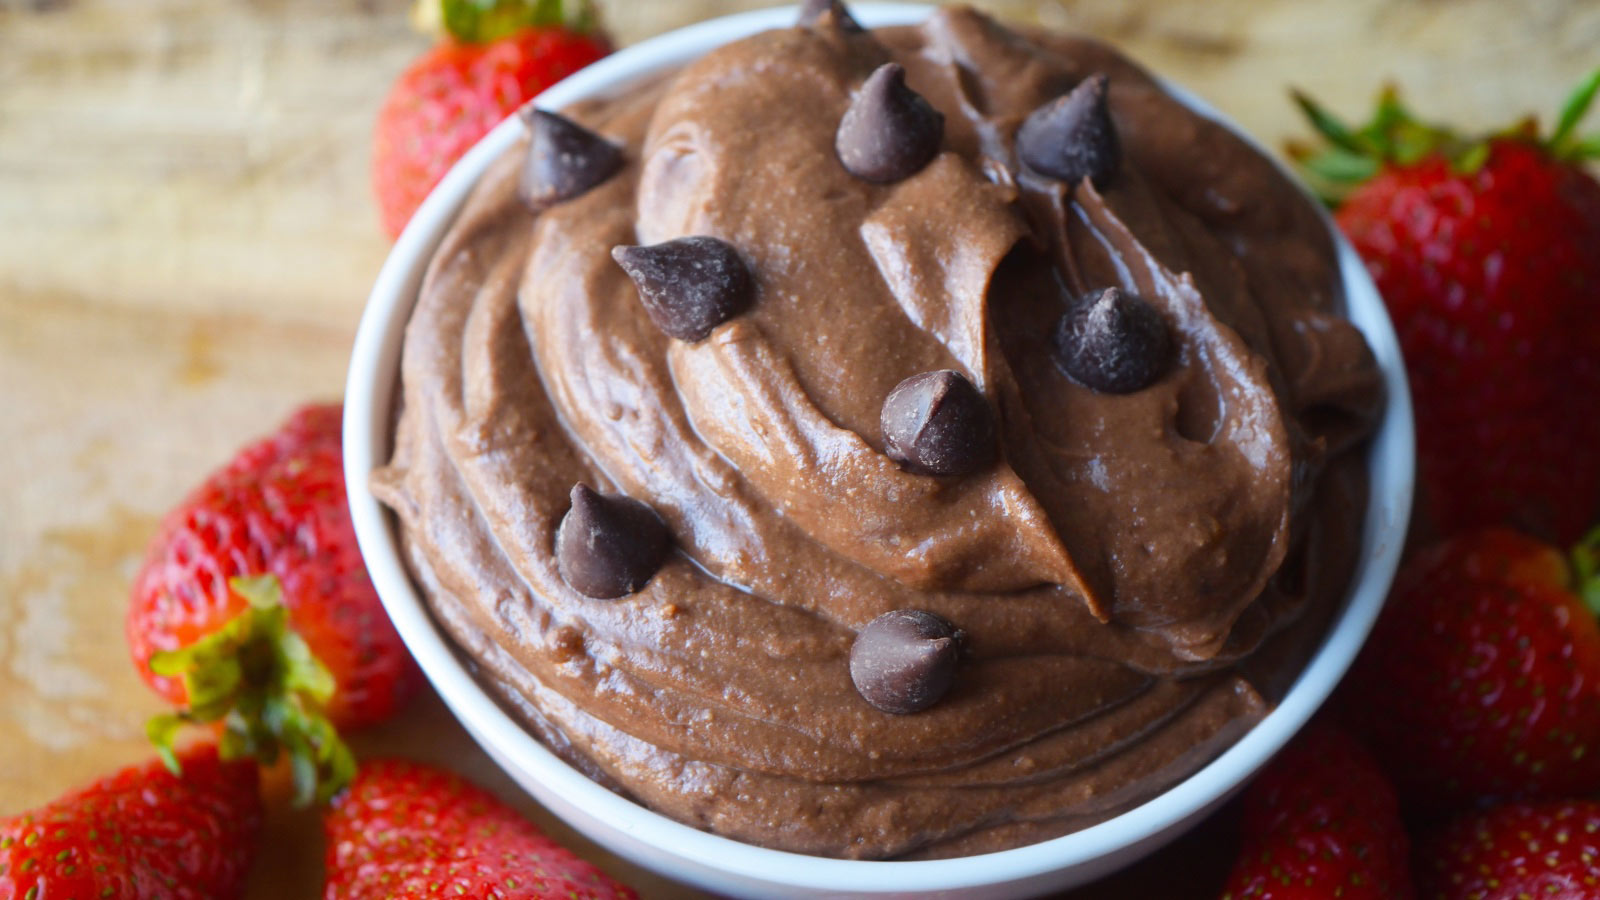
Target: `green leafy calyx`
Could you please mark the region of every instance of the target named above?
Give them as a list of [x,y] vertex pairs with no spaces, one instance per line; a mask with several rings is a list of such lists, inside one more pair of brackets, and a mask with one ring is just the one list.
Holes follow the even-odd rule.
[[1291,95],[1322,141],[1316,144],[1291,142],[1287,149],[1290,156],[1304,169],[1327,200],[1336,204],[1354,188],[1386,167],[1407,167],[1432,156],[1444,157],[1457,172],[1471,174],[1487,163],[1493,140],[1515,140],[1537,145],[1557,159],[1577,164],[1600,157],[1600,134],[1582,138],[1576,131],[1600,90],[1600,68],[1582,81],[1560,109],[1553,133],[1542,138],[1536,121],[1530,118],[1500,131],[1480,136],[1464,136],[1445,126],[1423,122],[1402,103],[1393,85],[1381,91],[1373,117],[1365,125],[1351,127],[1303,92],[1293,91]]
[[1582,538],[1571,552],[1571,561],[1576,580],[1575,590],[1591,611],[1600,616],[1600,527],[1597,527]]
[[224,759],[251,757],[271,765],[280,753],[287,754],[293,778],[296,805],[325,802],[348,782],[355,772],[354,758],[323,711],[337,687],[332,675],[290,625],[278,581],[272,576],[230,578],[230,589],[249,604],[247,609],[214,633],[182,649],[154,654],[149,665],[154,674],[181,679],[188,697],[188,708],[154,717],[147,723],[146,732],[170,770],[180,771],[173,741],[184,726],[223,723],[218,750]]
[[495,41],[530,27],[562,27],[577,33],[586,34],[598,29],[598,16],[591,0],[418,0],[412,12],[413,23],[425,32],[446,34],[458,41],[466,43],[485,43]]

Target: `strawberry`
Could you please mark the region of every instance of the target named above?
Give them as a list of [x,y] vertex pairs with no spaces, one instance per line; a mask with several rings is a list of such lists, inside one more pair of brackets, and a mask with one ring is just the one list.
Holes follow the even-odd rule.
[[1509,530],[1492,529],[1456,536],[1417,553],[1401,572],[1381,618],[1340,694],[1346,713],[1393,776],[1404,798],[1420,812],[1435,813],[1492,799],[1550,797],[1588,793],[1600,789],[1600,627],[1582,597],[1600,602],[1600,581],[1595,567],[1600,530],[1589,536],[1570,563],[1552,547]]
[[610,52],[609,40],[596,28],[593,6],[584,0],[420,0],[418,18],[439,20],[447,36],[412,64],[392,87],[377,120],[372,161],[373,183],[386,233],[396,238],[420,204],[449,168],[489,130],[545,89]]
[[1319,900],[1333,896],[1352,900],[1402,900],[1413,895],[1408,860],[1409,840],[1400,819],[1396,795],[1374,760],[1352,737],[1327,722],[1316,722],[1282,751],[1247,789],[1243,799],[1241,850],[1224,892],[1223,900]]
[[1584,168],[1584,161],[1600,158],[1600,135],[1583,141],[1574,132],[1600,86],[1599,70],[1567,102],[1553,134],[1543,139],[1531,119],[1510,131],[1474,140],[1416,121],[1391,90],[1382,95],[1374,122],[1356,131],[1346,127],[1304,96],[1296,97],[1331,146],[1319,152],[1292,147],[1309,170],[1340,194],[1336,220],[1365,261],[1388,305],[1401,342],[1416,403],[1420,507],[1425,529],[1439,536],[1501,524],[1564,543],[1574,541],[1600,510],[1600,287],[1600,185]]
[[1460,818],[1423,842],[1418,855],[1418,877],[1425,900],[1590,900],[1600,896],[1600,804],[1592,801],[1555,801],[1534,805],[1510,805]]
[[54,898],[166,898],[170,900],[211,900],[240,896],[255,850],[262,815],[256,766],[248,762],[220,762],[214,746],[202,745],[182,752],[183,776],[174,775],[159,761],[125,769],[30,812],[0,820],[0,897],[39,900]]
[[355,767],[334,730],[381,722],[395,712],[419,683],[414,665],[384,612],[360,556],[347,506],[341,455],[341,407],[309,406],[295,413],[277,433],[246,448],[202,484],[163,521],[134,584],[125,631],[135,665],[147,683],[181,711],[151,720],[150,735],[169,760],[172,736],[184,722],[225,722],[220,748],[227,759],[247,752],[270,762],[284,748],[294,766],[299,801],[307,802],[318,788],[325,799]]
[[517,900],[524,898],[634,898],[637,894],[561,846],[486,791],[449,772],[406,761],[384,760],[365,763],[347,790],[336,798],[323,819],[327,846],[325,900],[381,900],[429,897],[466,897]]

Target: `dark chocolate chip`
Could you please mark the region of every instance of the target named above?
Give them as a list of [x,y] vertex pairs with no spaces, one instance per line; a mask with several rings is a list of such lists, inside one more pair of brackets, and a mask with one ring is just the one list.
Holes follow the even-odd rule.
[[662,565],[670,546],[670,534],[666,526],[649,506],[624,496],[599,494],[580,482],[571,490],[571,506],[558,527],[556,538],[556,555],[560,574],[573,589],[591,598],[608,599],[625,596],[641,589]]
[[690,236],[648,246],[617,246],[612,251],[613,257],[634,281],[640,297],[652,321],[669,336],[691,342],[702,340],[718,325],[746,310],[754,300],[754,285],[749,269],[734,246],[711,236]]
[[1017,135],[1018,154],[1024,163],[1039,173],[1075,184],[1088,177],[1097,186],[1102,186],[1117,170],[1121,158],[1120,141],[1107,104],[1108,77],[1101,72],[1085,79],[1069,92],[1037,109],[1025,120]]
[[608,140],[557,114],[530,107],[524,112],[524,120],[529,132],[529,146],[519,182],[519,196],[527,207],[537,211],[580,195],[608,179],[621,168],[623,162],[622,149]]
[[952,370],[939,370],[910,377],[899,383],[885,399],[881,414],[881,425],[888,454],[912,471],[934,475],[964,475],[980,470],[992,462],[995,455],[995,427],[992,413],[984,397],[964,375]]
[[798,22],[801,27],[814,27],[820,24],[831,24],[845,33],[860,33],[865,30],[850,14],[845,4],[839,0],[808,0],[802,6]]
[[857,636],[850,653],[850,674],[859,694],[878,710],[899,715],[911,714],[927,708],[941,700],[952,685],[965,634],[937,615],[917,609],[899,609],[877,616]]
[[1069,377],[1098,393],[1124,394],[1140,390],[1155,382],[1168,366],[1172,349],[1168,327],[1159,312],[1148,302],[1113,287],[1082,298],[1061,320],[1055,338],[1058,365]]
[[841,120],[836,136],[836,152],[845,169],[858,178],[877,183],[888,183],[901,180],[919,171],[937,155],[942,141],[944,118],[927,100],[906,86],[904,69],[897,64],[887,63],[875,70],[865,81]]

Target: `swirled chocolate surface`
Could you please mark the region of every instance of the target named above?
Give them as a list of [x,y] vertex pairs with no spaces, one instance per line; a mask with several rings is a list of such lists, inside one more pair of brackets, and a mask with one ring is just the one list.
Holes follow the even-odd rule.
[[[1341,598],[1356,552],[1365,493],[1361,448],[1382,407],[1379,373],[1361,336],[1342,316],[1331,242],[1313,207],[1260,153],[1180,104],[1117,52],[1084,37],[1011,31],[971,10],[951,7],[919,27],[860,32],[822,20],[733,43],[650,85],[564,113],[622,148],[621,168],[600,183],[534,214],[517,199],[523,146],[490,169],[436,253],[406,333],[396,451],[373,487],[397,515],[413,572],[438,619],[501,697],[553,748],[613,789],[694,826],[765,846],[829,856],[878,858],[955,855],[1014,846],[1081,828],[1149,798],[1195,770],[1259,720],[1304,663]],[[613,600],[585,597],[561,578],[554,540],[576,483],[647,504],[669,528],[674,549],[641,590]],[[671,337],[653,322],[611,249],[709,235],[736,248],[754,283],[754,297],[695,341]],[[963,375],[990,405],[996,449],[963,475],[927,475],[887,452],[881,417],[886,396],[908,377],[945,370]],[[1052,336],[1072,302],[1113,287],[1152,306],[1171,332],[1171,357],[1151,384],[1123,393],[1098,393],[1063,373]],[[924,710],[897,715],[868,704],[851,680],[851,644],[868,622],[894,609],[926,610],[963,633],[962,658],[948,691]],[[867,77],[890,61],[943,118],[942,141],[929,162],[901,152],[887,183],[851,175],[836,148],[839,124]],[[1015,134],[1030,112],[1102,72],[1121,157],[1113,175],[1065,184],[1019,162]]]

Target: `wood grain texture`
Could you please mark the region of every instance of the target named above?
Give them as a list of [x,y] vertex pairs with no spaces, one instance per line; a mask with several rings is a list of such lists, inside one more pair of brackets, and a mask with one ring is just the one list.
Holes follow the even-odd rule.
[[[0,814],[21,810],[110,768],[146,756],[140,723],[157,708],[125,661],[120,620],[128,581],[159,515],[244,440],[268,430],[299,402],[336,397],[364,295],[386,252],[366,180],[372,117],[390,81],[427,44],[405,26],[404,0],[0,0],[0,699]],[[1286,84],[1307,88],[1347,114],[1360,113],[1381,81],[1400,82],[1422,109],[1477,127],[1506,121],[1528,109],[1549,112],[1578,76],[1600,61],[1600,2],[1580,0],[996,0],[978,4],[1020,21],[1085,30],[1115,41],[1157,71],[1198,91],[1271,146],[1303,131],[1284,95]],[[448,762],[515,799],[519,795],[430,696],[382,732],[361,738],[362,748]],[[320,871],[314,819],[275,817],[254,897],[315,897]],[[601,0],[624,44],[711,15],[768,4],[731,0]],[[1217,846],[1202,836],[1156,865],[1083,896],[1150,896],[1164,871],[1205,869]],[[655,897],[695,896],[594,850],[521,798],[528,813]],[[1190,878],[1195,896],[1206,896],[1206,876]]]

